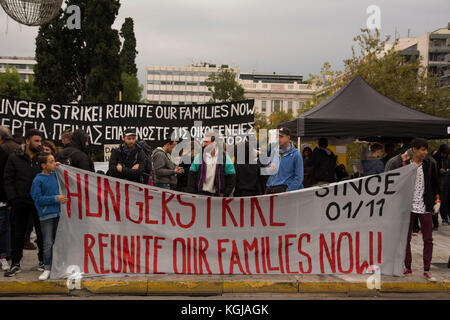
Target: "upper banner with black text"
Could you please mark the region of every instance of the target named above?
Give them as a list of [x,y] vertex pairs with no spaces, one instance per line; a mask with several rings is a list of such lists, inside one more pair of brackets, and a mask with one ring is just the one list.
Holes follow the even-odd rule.
[[167,139],[174,129],[177,139],[200,139],[206,131],[213,130],[221,134],[229,144],[240,142],[244,137],[253,134],[254,116],[254,100],[198,105],[161,105],[138,103],[73,104],[61,104],[49,102],[39,102],[0,96],[0,125],[9,127],[13,134],[24,134],[27,129],[35,128],[43,132],[44,138],[58,142],[63,131],[67,129],[83,129],[89,134],[91,146],[99,146],[121,142],[124,130],[128,128],[135,128],[137,132],[137,140],[147,140],[152,146],[157,146],[159,142]]

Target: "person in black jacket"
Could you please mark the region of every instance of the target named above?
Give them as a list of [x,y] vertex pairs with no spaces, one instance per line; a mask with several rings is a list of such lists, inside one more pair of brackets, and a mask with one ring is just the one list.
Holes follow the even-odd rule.
[[[450,172],[450,149],[448,145],[442,143],[436,153],[433,157],[436,161],[438,174],[439,174],[440,187],[442,191],[444,187],[444,178],[447,173]],[[442,220],[443,224],[449,224],[448,217],[448,212],[442,205],[440,209],[440,213]]]
[[[412,206],[408,204],[411,208],[410,224],[407,241],[404,275],[412,274],[411,265],[412,261],[410,244],[414,220],[415,216],[419,218],[422,232],[424,245],[423,254],[424,277],[430,281],[437,281],[430,273],[430,268],[432,257],[433,243],[432,234],[433,226],[432,215],[436,214],[439,210],[440,204],[440,195],[438,175],[436,168],[427,156],[428,152],[428,144],[426,140],[419,138],[415,138],[411,144],[412,146],[411,153],[406,152],[397,156],[392,159],[392,165],[389,169],[395,169],[412,163],[417,165],[417,173],[414,190]],[[409,154],[413,154],[411,158]]]
[[153,150],[151,146],[146,142],[147,141],[142,140],[138,142],[138,144],[144,153],[145,157],[145,164],[143,172],[143,183],[145,184],[152,183],[152,166],[151,157]]
[[12,264],[10,270],[5,272],[5,276],[10,277],[21,271],[20,266],[20,262],[22,258],[26,232],[30,214],[33,218],[37,239],[38,249],[39,269],[43,272],[43,242],[39,219],[33,200],[30,195],[31,186],[34,178],[41,170],[34,158],[41,150],[42,139],[41,134],[38,130],[32,129],[26,132],[25,139],[25,145],[23,145],[15,153],[10,155],[6,163],[4,175],[4,187],[6,192],[8,203],[12,205],[13,218],[12,219],[13,224],[11,229],[13,242],[12,247]]
[[325,138],[320,138],[318,141],[318,146],[313,150],[312,156],[311,163],[313,167],[312,178],[312,185],[320,185],[330,183],[336,181],[335,176],[335,172],[337,156],[335,156],[333,152],[327,148],[328,146],[328,140]]
[[87,151],[89,144],[88,140],[89,138],[86,132],[80,129],[73,131],[70,140],[70,144],[62,150],[58,152],[55,156],[55,160],[60,163],[65,164],[81,169],[88,171],[95,172],[94,164]]
[[[3,271],[7,271],[10,267],[7,260],[11,253],[11,245],[10,236],[11,238],[10,221],[11,211],[8,205],[8,201],[4,187],[4,179],[2,178],[0,181],[0,263]],[[5,166],[9,155],[3,148],[0,148],[0,176],[3,177]]]
[[109,169],[107,175],[118,178],[124,179],[135,182],[143,183],[143,174],[146,164],[146,156],[140,145],[136,144],[136,132],[132,129],[128,129],[124,131],[123,142],[120,147],[112,150],[111,156],[109,162]]
[[256,152],[250,145],[248,140],[246,140],[244,148],[245,152],[245,158],[240,162],[241,158],[238,153],[239,149],[237,145],[235,147],[235,151],[236,159],[235,163],[236,179],[236,183],[235,190],[232,196],[238,197],[255,196],[264,194],[265,188],[265,184],[261,177],[261,168],[262,166],[256,154]]

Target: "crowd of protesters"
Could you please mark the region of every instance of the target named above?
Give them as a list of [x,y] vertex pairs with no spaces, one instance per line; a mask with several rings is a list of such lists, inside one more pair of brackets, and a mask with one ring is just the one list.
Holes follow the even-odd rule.
[[[328,139],[320,138],[316,148],[305,147],[301,152],[295,145],[289,129],[282,128],[278,130],[277,152],[272,152],[270,144],[265,157],[247,140],[232,150],[213,133],[209,132],[204,135],[201,145],[194,141],[177,153],[177,141],[170,139],[161,142],[161,146],[153,150],[146,141],[137,141],[136,131],[132,129],[125,130],[119,147],[112,150],[107,172],[98,172],[109,176],[167,189],[215,197],[241,197],[288,192],[340,181],[356,177],[378,174],[415,162],[419,167],[412,208],[405,275],[411,272],[411,259],[409,242],[412,234],[418,233],[419,223],[423,233],[424,247],[424,276],[432,280],[429,270],[432,248],[432,230],[438,220],[434,212],[440,212],[443,224],[448,224],[448,202],[450,195],[450,148],[444,144],[432,155],[428,155],[426,141],[421,139],[409,140],[396,152],[394,144],[385,144],[383,157],[383,145],[376,143],[371,144],[368,150],[363,150],[358,172],[350,176],[343,164],[337,164],[337,157],[328,147]],[[95,173],[94,163],[88,153],[89,137],[83,130],[64,131],[61,136],[62,149],[58,151],[54,142],[43,140],[41,132],[34,129],[27,131],[24,137],[12,136],[7,127],[0,127],[0,173],[3,178],[0,184],[0,263],[5,276],[11,277],[22,271],[20,265],[24,249],[37,249],[38,270],[43,271],[38,280],[46,280],[50,276],[52,253],[61,207],[68,199],[60,193],[55,172],[57,164],[64,164]],[[29,241],[32,227],[35,231],[37,248]],[[261,158],[268,159],[264,164]]]

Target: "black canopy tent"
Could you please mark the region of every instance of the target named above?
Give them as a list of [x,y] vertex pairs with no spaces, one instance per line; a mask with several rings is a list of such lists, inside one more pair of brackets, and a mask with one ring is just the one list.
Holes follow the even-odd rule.
[[312,140],[321,137],[327,137],[331,140],[347,143],[349,138],[369,141],[386,139],[397,140],[403,137],[420,137],[430,139],[443,139],[450,138],[450,118],[442,118],[424,113],[405,106],[381,94],[364,81],[362,77],[358,75],[344,87],[327,100],[304,114],[300,117],[291,121],[280,124],[277,128],[286,127],[290,129],[293,136],[300,137],[305,140]]

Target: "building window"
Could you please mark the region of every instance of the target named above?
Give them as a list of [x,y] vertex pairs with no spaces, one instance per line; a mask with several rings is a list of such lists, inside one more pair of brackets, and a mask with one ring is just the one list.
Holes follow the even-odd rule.
[[267,103],[266,101],[262,101],[261,106],[261,112],[264,112],[264,114],[267,110]]
[[277,112],[279,112],[281,108],[281,100],[272,100],[272,113]]
[[292,107],[293,109],[293,105],[292,101],[288,101],[288,112],[293,110]]

